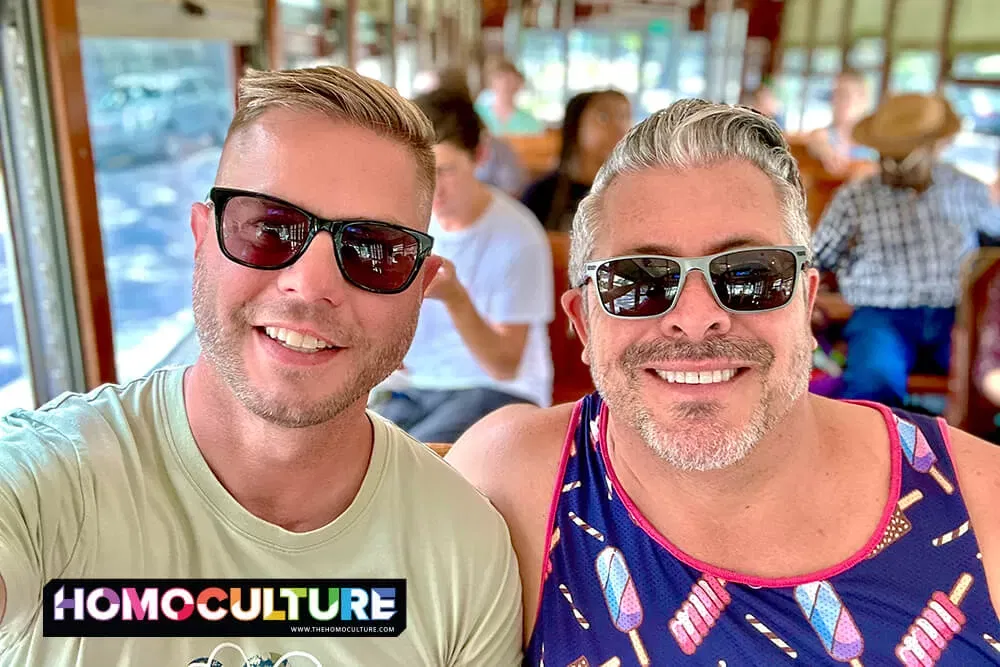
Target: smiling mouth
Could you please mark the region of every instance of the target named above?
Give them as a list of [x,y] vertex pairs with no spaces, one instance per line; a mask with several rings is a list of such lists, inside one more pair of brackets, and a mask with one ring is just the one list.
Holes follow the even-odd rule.
[[257,327],[261,332],[269,338],[279,343],[285,348],[299,352],[313,354],[324,351],[339,349],[334,345],[318,339],[311,335],[280,327]]
[[673,371],[657,369],[648,370],[669,384],[693,384],[697,385],[720,384],[729,382],[743,374],[747,369],[747,367],[708,371]]

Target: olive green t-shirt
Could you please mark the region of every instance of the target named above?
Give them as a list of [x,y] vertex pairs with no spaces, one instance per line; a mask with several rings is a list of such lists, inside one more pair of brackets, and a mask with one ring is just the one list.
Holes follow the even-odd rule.
[[[379,665],[500,667],[520,664],[521,592],[517,566],[506,524],[487,500],[433,452],[375,413],[369,413],[375,433],[371,462],[358,494],[347,510],[328,525],[307,533],[294,533],[255,517],[232,498],[207,466],[190,431],[183,400],[183,368],[162,370],[124,386],[104,386],[86,395],[65,395],[36,411],[15,411],[0,421],[0,572],[7,589],[6,613],[0,623],[0,667],[82,667],[141,666],[183,667],[200,663],[225,641],[238,647],[221,647],[214,658],[225,667],[267,663],[293,651],[315,657],[290,657],[280,667]],[[406,628],[399,637],[100,637],[66,638],[43,636],[42,588],[50,580],[87,578],[198,579],[406,579]]]

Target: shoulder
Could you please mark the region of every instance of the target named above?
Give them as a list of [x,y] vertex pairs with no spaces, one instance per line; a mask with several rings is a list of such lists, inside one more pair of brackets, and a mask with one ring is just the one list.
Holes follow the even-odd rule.
[[994,526],[988,529],[997,533],[998,544],[1000,544],[1000,515],[993,510],[1000,504],[1000,447],[955,428],[939,422],[948,446],[964,497],[970,508],[970,513],[975,514],[975,507],[991,508],[987,521]]
[[549,242],[546,233],[535,213],[523,203],[496,188],[491,188],[495,200],[490,213],[491,221],[491,252],[505,251],[516,261],[539,263],[541,252],[549,253]]
[[516,512],[521,505],[547,501],[557,474],[563,448],[576,404],[565,404],[542,409],[524,403],[501,408],[476,423],[453,445],[445,459],[490,498],[502,513]]
[[92,470],[103,475],[110,470],[120,470],[122,460],[129,455],[125,453],[126,443],[134,441],[157,421],[171,383],[179,391],[184,369],[171,369],[157,372],[124,385],[106,384],[85,393],[65,393],[34,410],[15,410],[0,418],[0,476],[7,478],[6,483],[14,483],[15,474],[23,483],[26,475],[36,476],[39,489],[52,493],[86,487],[89,483],[85,478]]
[[994,607],[1000,616],[1000,514],[996,510],[1000,500],[1000,447],[975,437],[965,432],[945,424],[942,419],[940,423],[954,466],[959,487],[968,512],[970,523],[979,543],[991,597]]
[[[502,219],[505,224],[502,228],[509,230],[518,236],[526,236],[533,239],[540,238],[542,229],[536,215],[526,204],[495,187],[490,187],[494,202],[493,211],[495,219]],[[512,220],[517,224],[512,226],[509,222]]]

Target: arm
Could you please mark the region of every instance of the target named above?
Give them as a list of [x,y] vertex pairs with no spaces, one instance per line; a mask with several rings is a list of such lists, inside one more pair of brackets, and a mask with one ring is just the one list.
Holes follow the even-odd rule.
[[499,667],[517,667],[522,661],[521,636],[522,623],[521,588],[517,559],[511,546],[510,535],[502,519],[498,517],[494,543],[487,556],[491,565],[477,574],[478,590],[465,592],[476,605],[469,620],[470,632],[452,665],[456,667],[478,667],[482,665],[495,665]]
[[812,238],[816,266],[822,271],[835,271],[845,259],[852,241],[858,232],[858,216],[851,198],[851,192],[849,188],[842,187],[837,190],[822,216]]
[[1000,237],[1000,207],[995,200],[991,187],[969,177],[971,184],[970,191],[963,197],[966,205],[973,207],[978,231],[982,232],[993,238]]
[[484,418],[467,430],[451,448],[445,459],[488,498],[506,520],[519,565],[523,608],[523,643],[528,644],[533,627],[540,593],[541,568],[549,518],[548,514],[567,430],[574,406],[568,404],[544,410],[524,403],[501,408]]
[[527,338],[529,325],[507,325],[490,323],[480,315],[466,290],[461,285],[454,276],[454,267],[444,265],[440,271],[450,271],[451,275],[443,279],[455,281],[454,292],[443,299],[450,316],[463,341],[477,361],[490,376],[498,380],[510,380],[516,376]]
[[960,488],[968,509],[970,521],[981,548],[983,564],[994,609],[1000,614],[1000,513],[995,511],[1000,501],[1000,447],[987,442],[952,427],[947,427],[951,442],[951,452]]
[[77,450],[66,438],[48,426],[15,413],[0,420],[0,654],[6,641],[22,632],[34,616],[41,602],[42,588],[45,582],[63,572],[76,546],[84,520],[81,468]]

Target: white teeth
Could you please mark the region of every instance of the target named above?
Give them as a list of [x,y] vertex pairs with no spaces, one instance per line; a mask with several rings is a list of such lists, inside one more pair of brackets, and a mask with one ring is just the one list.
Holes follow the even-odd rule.
[[669,383],[688,384],[710,384],[727,382],[733,378],[737,373],[737,369],[728,369],[724,370],[695,372],[684,372],[660,370],[655,371],[659,377]]
[[281,342],[287,347],[299,351],[312,352],[332,347],[325,342],[307,334],[279,327],[265,327],[265,332],[268,337]]

